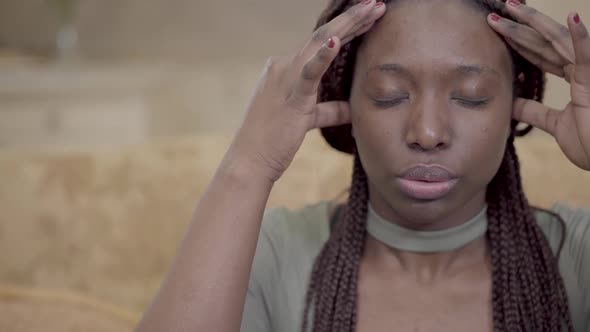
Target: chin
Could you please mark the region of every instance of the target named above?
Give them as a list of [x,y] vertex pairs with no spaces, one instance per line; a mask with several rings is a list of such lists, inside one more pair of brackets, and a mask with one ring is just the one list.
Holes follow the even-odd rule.
[[452,190],[442,197],[437,199],[427,200],[417,199],[409,196],[403,192],[389,187],[389,192],[380,195],[382,200],[394,214],[398,218],[403,222],[405,227],[420,229],[436,229],[439,227],[444,228],[444,224],[458,211],[467,204],[468,199],[461,199],[460,190]]
[[446,218],[455,209],[453,202],[443,198],[433,200],[423,200],[407,199],[397,202],[397,204],[392,204],[392,208],[397,211],[404,220],[409,220],[418,225],[430,225],[438,223],[442,219]]
[[388,188],[390,191],[386,193],[382,192],[379,199],[392,214],[392,218],[396,219],[399,224],[405,227],[418,230],[440,230],[455,226],[457,222],[461,223],[471,218],[481,209],[481,205],[485,203],[485,191],[482,193],[471,193],[467,194],[460,184],[445,195],[437,199],[427,200],[420,200],[407,195],[407,194],[394,188]]

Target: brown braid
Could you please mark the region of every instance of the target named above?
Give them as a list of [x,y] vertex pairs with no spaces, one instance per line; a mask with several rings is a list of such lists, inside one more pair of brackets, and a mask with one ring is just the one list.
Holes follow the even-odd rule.
[[[514,146],[514,136],[522,136],[530,131],[530,127],[523,130],[516,130],[517,122],[512,122],[513,133],[509,139],[500,169],[487,188],[486,200],[488,205],[488,225],[487,239],[490,247],[492,270],[492,298],[494,330],[499,331],[561,331],[564,327],[571,332],[573,328],[563,281],[559,273],[556,256],[535,220],[534,209],[530,207],[522,188],[519,163]],[[348,125],[321,130],[322,134],[332,146],[341,151],[354,154],[354,168],[349,199],[340,220],[314,262],[304,308],[302,331],[306,332],[311,328],[313,332],[353,332],[356,327],[357,286],[360,260],[364,249],[366,235],[366,218],[368,202],[368,181],[350,133],[351,129]],[[359,38],[345,45],[322,80],[319,95],[319,102],[349,99],[357,50],[361,42]],[[545,77],[542,71],[509,48],[513,61],[515,96],[541,101],[544,93]],[[318,27],[324,25],[353,5],[356,1],[344,0],[333,0],[319,19]],[[510,16],[502,10],[503,5],[495,0],[469,0],[486,12],[498,12],[505,16]],[[524,82],[518,78],[524,74]]]

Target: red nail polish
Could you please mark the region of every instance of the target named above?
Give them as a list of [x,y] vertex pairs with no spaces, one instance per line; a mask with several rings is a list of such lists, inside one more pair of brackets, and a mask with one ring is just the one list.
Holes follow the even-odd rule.
[[520,6],[522,4],[517,0],[509,0],[508,2],[511,6],[516,7]]
[[334,49],[335,43],[334,41],[333,38],[330,38],[328,41],[328,45],[327,43],[328,48],[332,49],[333,47]]
[[491,14],[491,18],[493,21],[497,21],[496,22],[500,20],[500,16],[499,16],[496,14]]
[[576,13],[573,18],[574,22],[577,24],[581,23],[580,22],[580,19],[579,14]]

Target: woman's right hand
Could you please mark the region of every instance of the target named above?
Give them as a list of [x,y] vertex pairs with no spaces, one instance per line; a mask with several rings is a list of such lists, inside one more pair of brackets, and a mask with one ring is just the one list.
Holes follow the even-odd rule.
[[279,179],[290,164],[301,145],[306,134],[310,129],[334,126],[349,123],[350,119],[348,102],[340,101],[317,103],[317,91],[321,78],[337,55],[341,47],[356,37],[368,31],[385,12],[385,4],[371,0],[363,0],[313,33],[312,38],[298,54],[284,57],[270,57],[247,109],[245,118],[228,152],[230,159],[248,162],[249,170],[273,182]]

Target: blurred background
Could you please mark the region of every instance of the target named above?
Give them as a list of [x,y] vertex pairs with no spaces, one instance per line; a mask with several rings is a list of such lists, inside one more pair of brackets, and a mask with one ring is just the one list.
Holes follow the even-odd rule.
[[[225,1],[149,0],[0,0],[0,313],[0,331],[130,331],[158,288],[198,199],[232,137],[267,57],[299,49],[305,42],[327,0],[233,0]],[[565,159],[550,136],[537,132],[518,142],[525,188],[532,202],[548,208],[558,200],[575,206],[590,205],[590,175],[576,168]],[[349,184],[351,158],[330,150],[315,131],[310,134],[293,165],[274,190],[268,206],[286,205],[294,208],[315,201],[337,197]],[[563,22],[570,10],[577,10],[590,26],[590,3],[585,0],[529,0],[530,4]],[[561,108],[569,101],[568,86],[552,77],[548,83],[547,104]]]

